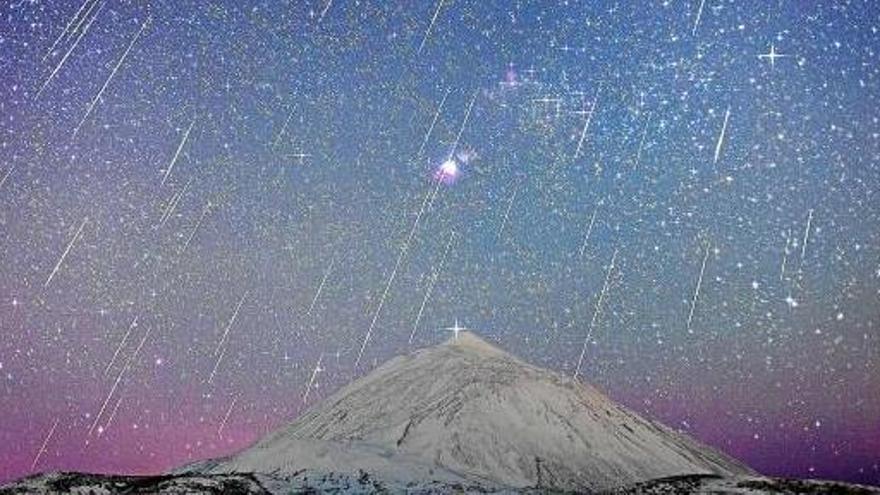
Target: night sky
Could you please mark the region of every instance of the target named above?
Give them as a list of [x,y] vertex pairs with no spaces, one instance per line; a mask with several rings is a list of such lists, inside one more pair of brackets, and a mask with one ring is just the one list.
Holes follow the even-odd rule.
[[47,470],[151,473],[240,449],[394,355],[446,340],[455,321],[530,362],[590,381],[617,401],[710,443],[770,475],[829,478],[880,484],[880,7],[877,3],[715,0],[645,2],[353,1],[2,0],[0,15],[0,481]]

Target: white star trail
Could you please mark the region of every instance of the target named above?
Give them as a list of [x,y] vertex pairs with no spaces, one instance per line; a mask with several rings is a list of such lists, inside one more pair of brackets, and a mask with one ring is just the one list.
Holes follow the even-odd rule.
[[59,43],[63,39],[70,29],[74,22],[76,22],[80,15],[87,5],[92,0],[84,0],[84,1],[71,19],[69,20],[61,34],[57,37],[55,41],[47,51],[42,59],[43,62],[52,54]]
[[224,429],[233,410],[238,399],[238,396],[235,396],[228,407],[224,416],[218,428],[217,435],[218,437],[222,438],[223,434],[223,429]]
[[639,166],[644,145],[648,131],[651,120],[652,115],[649,115],[645,124],[643,131],[637,150],[636,158],[634,168],[636,168]]
[[598,210],[598,204],[594,209],[592,214],[582,243],[578,253],[578,257],[582,258],[586,249],[589,240],[591,235]]
[[277,147],[287,128],[292,117],[294,113],[294,110],[291,110],[288,115],[278,133],[271,146],[273,148]]
[[207,383],[212,383],[214,378],[225,355],[227,348],[225,344],[232,327],[249,292],[247,289],[241,297],[230,319],[224,329],[223,334],[215,349],[214,354],[216,357],[215,363],[209,376]]
[[172,216],[182,198],[186,193],[191,184],[193,179],[191,177],[181,190],[175,193],[172,197],[160,220],[159,227],[163,227]]
[[148,327],[145,331],[140,342],[134,352],[130,355],[125,364],[118,374],[110,390],[106,396],[98,412],[95,416],[94,420],[88,431],[88,436],[91,436],[94,430],[98,424],[110,400],[113,396],[125,374],[131,367],[132,362],[136,359],[140,352],[150,333],[151,329]]
[[421,156],[432,132],[441,114],[444,105],[451,91],[452,90],[447,90],[436,111],[433,118],[431,123],[427,131],[420,147],[417,154],[417,158]]
[[387,298],[388,293],[396,275],[406,251],[405,247],[400,250],[400,251],[395,264],[385,286],[377,307],[374,313],[363,340],[354,364],[355,368],[358,367],[364,351],[371,338],[376,322],[377,322],[383,306]]
[[468,121],[473,107],[477,97],[478,92],[475,92],[470,102],[463,120],[449,154],[448,159],[454,158],[455,152],[457,149],[460,139]]
[[417,314],[408,342],[411,346],[427,303],[430,298],[436,283],[443,269],[447,257],[453,242],[455,236],[455,232],[451,232],[439,264],[435,271],[433,273]]
[[600,86],[592,103],[591,108],[586,119],[582,128],[575,153],[574,158],[575,159],[579,158],[590,124],[595,113],[601,91],[601,86]]
[[321,22],[331,7],[333,2],[333,0],[328,0],[320,14],[318,22]]
[[811,226],[813,217],[814,210],[810,209],[808,213],[808,217],[806,223],[803,239],[801,247],[800,264],[802,267],[807,247],[811,230]]
[[117,399],[115,404],[109,415],[107,420],[103,427],[101,434],[105,433],[110,427],[123,400],[124,396],[120,395]]
[[401,247],[396,262],[386,283],[383,292],[363,340],[354,364],[355,368],[358,367],[364,351],[370,340],[375,326],[388,295],[390,289],[395,279],[400,266],[409,248],[409,245],[417,229],[430,198],[431,204],[441,184],[441,180],[437,179],[433,190],[425,198],[422,203],[419,211],[407,237]]
[[76,242],[79,238],[88,220],[87,218],[84,218],[74,236],[68,244],[44,284],[44,288],[48,287],[54,277],[62,265],[67,256]]
[[585,355],[588,343],[592,335],[602,307],[602,303],[606,295],[618,252],[616,249],[612,256],[606,275],[605,279],[594,309],[593,315],[589,324],[582,348],[573,376],[574,379],[577,379],[581,369]]
[[315,366],[312,371],[308,382],[305,389],[302,399],[303,403],[307,403],[310,392],[313,386],[318,373],[324,371],[321,366],[323,357],[323,353],[321,353]]
[[700,2],[698,10],[692,31],[692,36],[695,35],[701,20],[702,15],[705,3],[705,0],[700,0]]
[[31,464],[31,470],[34,470],[43,454],[45,453],[48,445],[54,433],[59,422],[56,418],[49,431],[36,454]]
[[76,137],[80,129],[91,113],[115,75],[126,59],[129,53],[136,43],[151,20],[152,19],[148,17],[142,25],[122,55],[99,91],[90,103],[85,114],[80,121],[73,133],[73,137]]
[[322,278],[315,295],[312,300],[310,304],[306,313],[306,317],[310,315],[321,294],[321,293],[326,282],[333,269],[335,261],[335,254],[331,259],[329,266],[325,271]]
[[209,384],[213,383],[213,380],[219,368],[221,362],[225,356],[226,350],[224,346],[219,356],[216,357],[215,363],[209,376],[207,382]]
[[715,149],[714,156],[714,164],[718,162],[721,152],[731,111],[729,106],[726,111],[721,131],[718,138]]
[[693,333],[691,326],[696,305],[700,292],[706,266],[710,251],[711,244],[707,243],[704,256],[702,260],[700,272],[691,302],[689,313],[687,318],[686,329],[688,333]]
[[2,179],[0,179],[0,189],[5,184],[7,180],[15,169],[15,165],[11,165],[4,175]]
[[137,325],[139,315],[136,315],[130,324],[122,340],[118,345],[110,361],[107,365],[104,371],[105,377],[114,364],[121,350],[124,346],[133,330]]
[[241,297],[230,319],[225,327],[224,332],[221,339],[217,345],[215,349],[214,354],[216,356],[224,345],[228,337],[230,331],[232,327],[249,292],[250,291],[246,291]]
[[[106,3],[107,2],[102,2],[94,15],[90,18],[88,22],[72,44],[65,53],[61,60],[57,63],[55,67],[34,95],[34,99],[38,98],[60,70],[68,59],[71,54],[79,44],[81,39],[86,35],[92,24],[98,16]],[[87,17],[91,11],[91,6],[89,10],[86,14]],[[92,7],[93,7],[99,3],[97,1]]]
[[196,224],[193,228],[184,245],[181,250],[181,255],[185,252],[193,239],[204,220],[210,211],[212,204],[211,202],[208,202],[203,209],[201,214]]
[[789,249],[791,242],[791,233],[790,231],[786,233],[786,240],[785,244],[781,263],[779,280],[782,281],[784,280],[786,270],[787,260],[789,253]]
[[510,213],[514,203],[516,196],[518,192],[519,184],[513,192],[509,201],[504,215],[497,235],[499,239],[501,239]]
[[422,40],[417,51],[417,54],[421,54],[423,48],[428,39],[433,28],[439,13],[443,5],[443,0],[438,0],[437,6],[435,10],[429,25],[426,31],[423,36]]
[[171,173],[174,166],[177,161],[179,156],[189,137],[191,131],[197,120],[194,118],[185,132],[169,164],[166,168],[161,184],[164,185]]

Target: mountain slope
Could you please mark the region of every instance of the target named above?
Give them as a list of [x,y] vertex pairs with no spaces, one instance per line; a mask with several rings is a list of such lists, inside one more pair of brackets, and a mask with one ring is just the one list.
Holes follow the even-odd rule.
[[657,478],[687,474],[748,475],[753,472],[741,463],[664,426],[645,419],[608,399],[595,389],[554,372],[531,366],[466,332],[447,343],[393,359],[371,373],[332,395],[293,423],[274,432],[240,454],[202,466],[212,473],[235,472],[293,473],[303,469],[353,473],[362,469],[380,478],[399,480],[435,480],[449,482],[478,482],[489,486],[540,487],[563,489],[606,489]]

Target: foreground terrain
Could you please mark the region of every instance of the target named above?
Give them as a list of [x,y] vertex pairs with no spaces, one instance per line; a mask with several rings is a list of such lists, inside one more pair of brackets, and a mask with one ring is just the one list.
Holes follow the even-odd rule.
[[113,494],[262,495],[334,493],[339,494],[521,494],[570,494],[579,493],[603,495],[670,494],[715,494],[719,495],[802,494],[880,495],[880,489],[834,482],[811,480],[796,480],[760,477],[725,478],[712,475],[690,475],[647,481],[615,489],[599,491],[565,491],[534,487],[510,488],[438,482],[400,484],[379,481],[364,473],[357,476],[330,473],[320,474],[304,472],[294,476],[280,477],[250,473],[230,474],[184,474],[153,476],[94,475],[78,473],[57,473],[34,476],[0,488],[0,495],[50,494],[73,493],[94,495]]

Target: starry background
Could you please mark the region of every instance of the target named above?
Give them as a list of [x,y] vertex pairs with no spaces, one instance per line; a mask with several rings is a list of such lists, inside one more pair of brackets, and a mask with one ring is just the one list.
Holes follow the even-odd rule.
[[[572,374],[585,348],[580,375],[620,402],[737,456],[765,474],[880,483],[880,200],[879,43],[880,9],[874,2],[696,1],[573,3],[487,1],[385,2],[5,0],[0,12],[0,481],[47,469],[148,473],[240,449],[393,355],[445,340],[455,318],[488,340],[537,364]],[[456,180],[437,181],[436,169],[449,158],[459,167]]]

